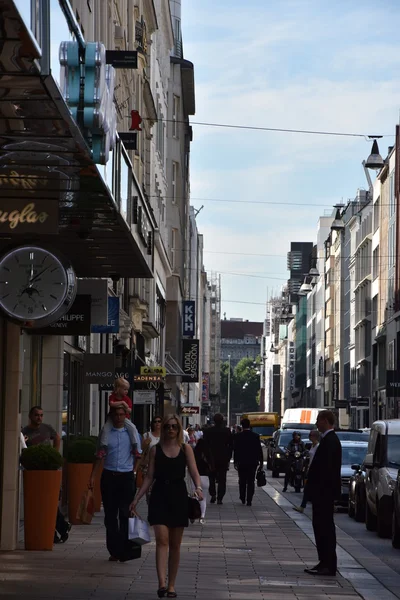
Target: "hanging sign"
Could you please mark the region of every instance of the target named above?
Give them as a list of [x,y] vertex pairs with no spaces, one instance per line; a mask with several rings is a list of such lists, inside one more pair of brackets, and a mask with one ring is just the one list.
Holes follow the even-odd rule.
[[200,412],[200,407],[198,406],[186,405],[182,405],[181,408],[181,414],[186,415],[190,415],[199,414]]
[[92,333],[119,333],[120,324],[119,319],[120,301],[118,297],[108,297],[108,325],[96,325],[92,326]]
[[36,335],[51,335],[74,336],[83,336],[90,335],[91,329],[91,297],[88,295],[77,295],[69,311],[62,317],[50,325],[45,327],[30,331]]
[[[0,234],[17,234],[30,233],[53,234],[58,234],[59,230],[59,217],[58,202],[53,200],[45,199],[36,199],[30,202],[25,199],[11,198],[13,199],[2,199],[0,203]],[[0,189],[1,191],[2,179],[4,175],[0,174]],[[6,190],[3,195],[7,195]]]
[[84,384],[102,384],[113,383],[115,379],[115,354],[84,354]]
[[183,346],[182,369],[185,375],[181,377],[183,382],[199,382],[199,340],[183,339]]
[[183,337],[194,337],[195,333],[195,301],[183,301]]
[[134,405],[154,405],[155,403],[155,397],[156,395],[155,390],[135,390],[133,394],[133,401]]
[[141,366],[140,369],[140,375],[159,375],[163,377],[167,376],[166,375],[166,368],[161,366]]
[[106,63],[112,66],[117,69],[123,68],[130,69],[138,69],[138,55],[137,51],[115,50],[106,50]]

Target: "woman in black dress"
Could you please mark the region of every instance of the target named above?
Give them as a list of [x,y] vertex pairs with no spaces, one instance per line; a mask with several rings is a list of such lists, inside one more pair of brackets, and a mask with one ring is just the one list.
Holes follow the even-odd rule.
[[[175,583],[179,565],[180,549],[184,528],[188,526],[188,495],[185,480],[186,466],[196,487],[196,493],[199,500],[203,499],[200,476],[197,469],[192,448],[183,442],[183,430],[179,417],[175,415],[169,415],[163,418],[161,429],[160,442],[151,449],[148,470],[140,490],[130,507],[131,513],[136,514],[137,505],[148,489],[152,486],[149,504],[148,518],[150,525],[154,526],[156,541],[156,564],[159,586],[158,597],[176,598]],[[168,561],[168,585],[166,588],[167,563]]]

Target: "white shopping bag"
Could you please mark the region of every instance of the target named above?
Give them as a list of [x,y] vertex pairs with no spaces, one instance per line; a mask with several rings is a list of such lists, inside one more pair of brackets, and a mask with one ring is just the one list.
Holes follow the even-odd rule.
[[139,545],[143,545],[151,542],[150,534],[150,530],[149,526],[147,522],[137,517],[130,517],[129,520],[129,529],[128,536],[129,540]]

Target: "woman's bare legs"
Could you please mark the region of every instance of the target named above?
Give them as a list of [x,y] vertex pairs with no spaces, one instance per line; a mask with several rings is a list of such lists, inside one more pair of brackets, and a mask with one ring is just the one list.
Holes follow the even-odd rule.
[[168,569],[168,591],[171,592],[175,591],[175,583],[178,571],[180,559],[180,549],[183,535],[184,527],[178,528],[169,528],[169,546]]
[[156,565],[158,580],[159,588],[163,588],[166,587],[166,573],[167,569],[168,549],[170,541],[169,531],[167,526],[162,525],[155,525],[154,529],[156,540]]

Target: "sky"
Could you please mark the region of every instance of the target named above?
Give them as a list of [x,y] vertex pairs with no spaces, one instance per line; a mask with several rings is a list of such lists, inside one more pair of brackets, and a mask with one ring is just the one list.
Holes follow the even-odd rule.
[[[182,0],[182,22],[184,57],[194,63],[196,87],[196,114],[191,121],[264,127],[385,135],[379,144],[383,158],[394,141],[394,133],[400,112],[400,39],[398,35],[400,4],[397,0],[353,0],[329,2],[325,0],[217,0]],[[371,143],[363,137],[344,137],[242,130],[193,125],[194,138],[191,148],[191,203],[197,209],[204,205],[197,218],[198,229],[204,236],[204,263],[206,270],[221,273],[222,291],[222,314],[227,317],[262,321],[265,317],[265,303],[270,296],[278,294],[288,278],[286,262],[291,241],[316,241],[318,217],[331,214],[333,205],[355,198],[357,189],[368,187],[361,162],[370,154]]]

